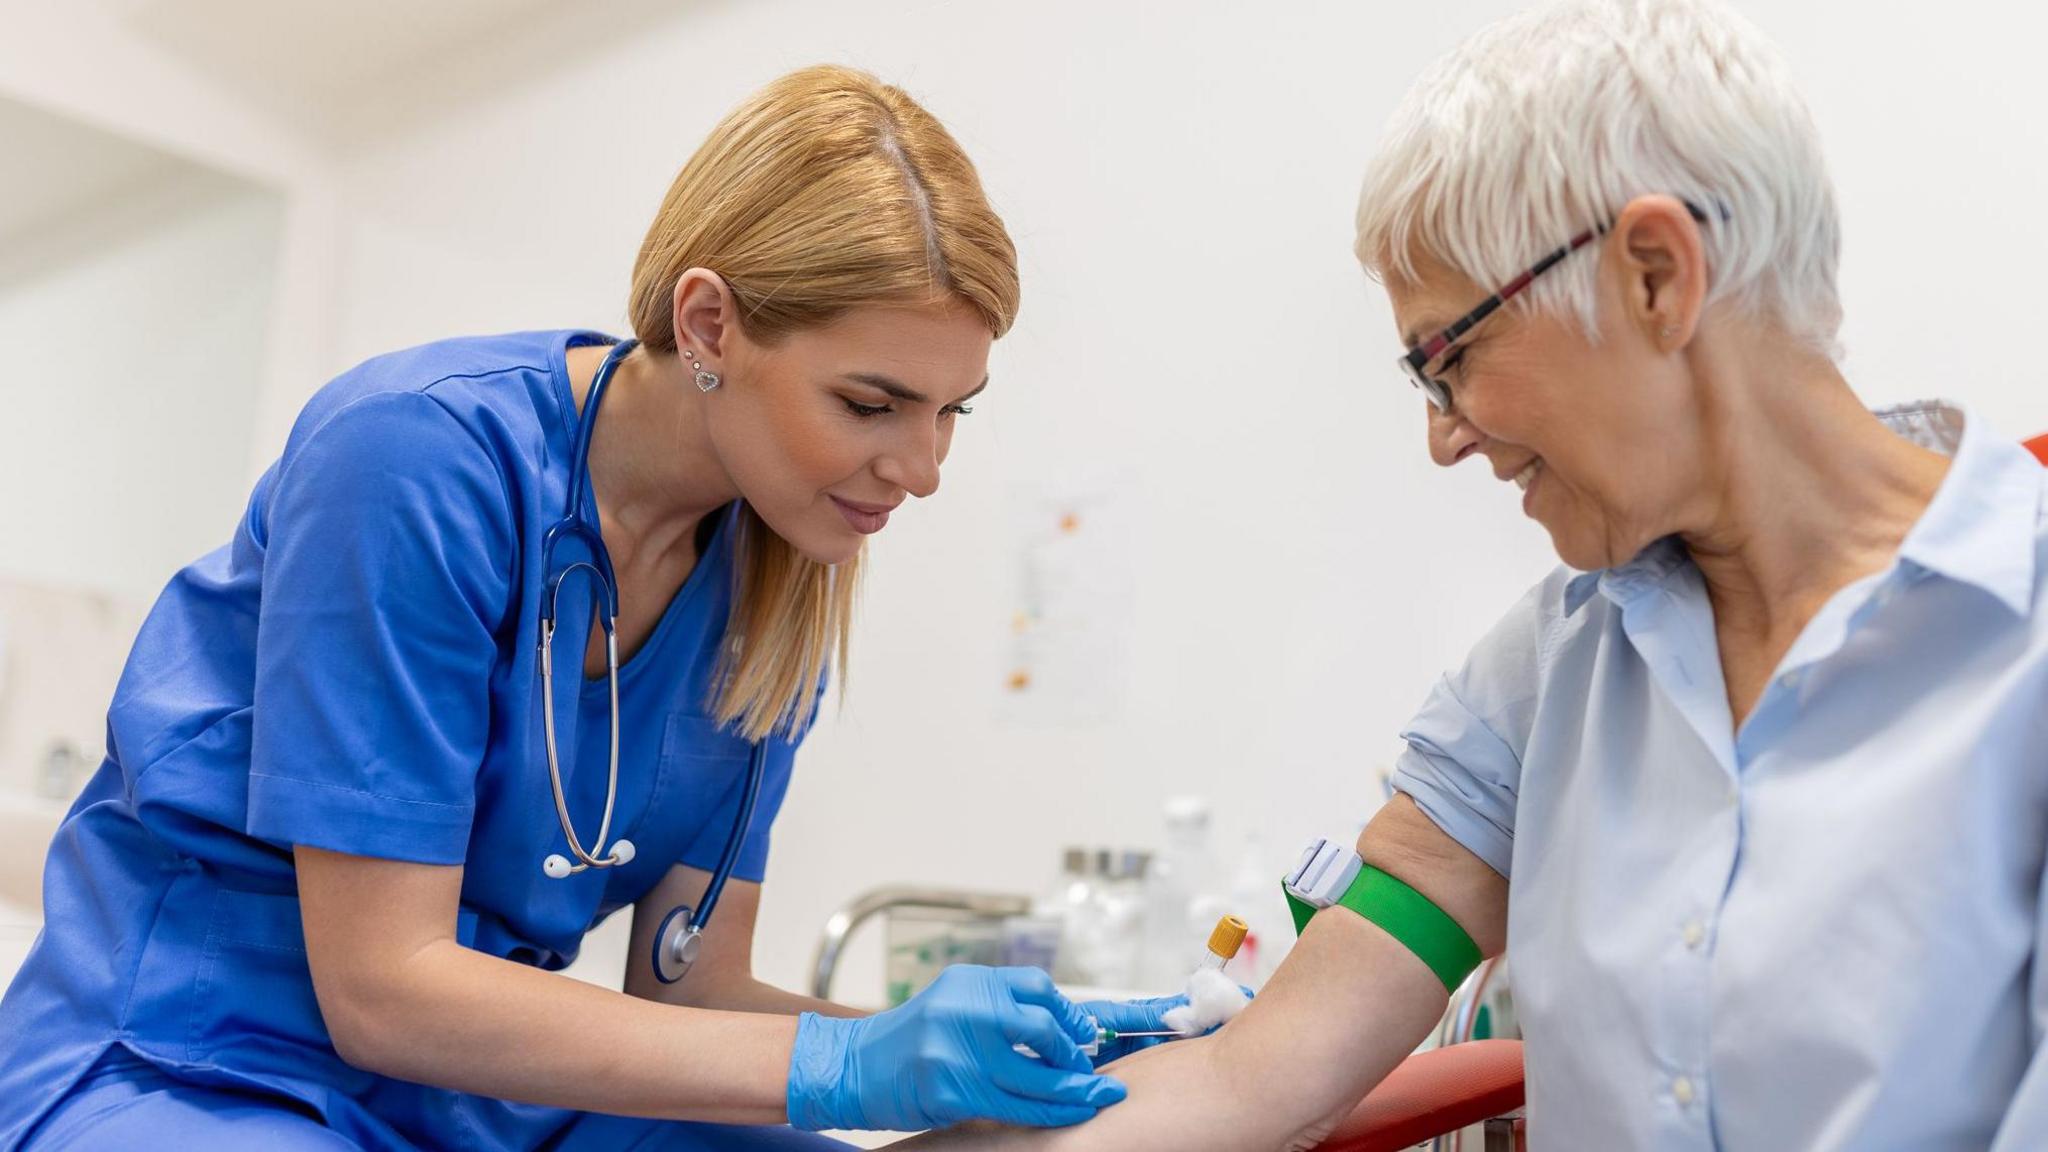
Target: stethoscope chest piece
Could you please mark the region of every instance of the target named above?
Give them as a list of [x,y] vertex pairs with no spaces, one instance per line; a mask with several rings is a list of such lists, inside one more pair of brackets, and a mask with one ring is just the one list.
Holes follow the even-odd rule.
[[673,984],[683,979],[695,962],[701,949],[702,934],[701,927],[693,922],[693,908],[681,904],[670,911],[660,924],[654,939],[652,965],[658,980],[664,984]]

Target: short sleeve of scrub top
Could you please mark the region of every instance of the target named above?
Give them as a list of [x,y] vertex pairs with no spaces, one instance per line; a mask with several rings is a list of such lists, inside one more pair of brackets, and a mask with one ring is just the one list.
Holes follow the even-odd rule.
[[488,734],[496,626],[511,596],[508,565],[517,552],[501,475],[473,436],[432,396],[405,390],[370,394],[347,404],[314,429],[277,480],[271,499],[257,636],[248,831],[257,837],[361,855],[442,865],[463,863],[476,801],[476,779]]
[[1440,677],[1401,736],[1407,746],[1398,757],[1392,781],[1395,790],[1409,796],[1441,830],[1504,877],[1509,876],[1522,767],[1539,688],[1541,653],[1545,636],[1559,616],[1565,582],[1574,574],[1561,567],[1525,595],[1473,648],[1461,669]]
[[[465,867],[453,927],[457,943],[489,956],[554,971],[575,962],[593,926],[646,898],[677,862],[709,871],[728,841],[748,774],[748,741],[713,722],[710,694],[730,617],[736,539],[747,525],[744,506],[731,504],[705,528],[697,564],[619,675],[619,783],[611,837],[631,837],[638,851],[630,864],[551,879],[542,860],[567,848],[547,774],[538,651],[542,540],[563,514],[577,410],[566,350],[609,341],[601,332],[555,331],[458,338],[376,357],[328,383],[305,406],[277,463],[258,480],[232,540],[175,575],[140,630],[108,714],[109,755],[66,820],[43,872],[49,920],[0,1005],[0,1037],[33,1036],[36,1043],[0,1062],[0,1149],[13,1143],[116,1047],[181,1080],[282,1097],[363,1148],[540,1148],[577,1117],[568,1111],[478,1097],[377,1075],[346,1063],[332,1045],[312,984],[291,847],[301,845],[384,859]],[[588,836],[605,805],[612,715],[605,681],[567,674],[555,678],[562,773],[570,809]],[[765,740],[762,787],[733,876],[760,881],[800,735]],[[555,653],[585,652],[591,625],[591,588],[562,586]]]

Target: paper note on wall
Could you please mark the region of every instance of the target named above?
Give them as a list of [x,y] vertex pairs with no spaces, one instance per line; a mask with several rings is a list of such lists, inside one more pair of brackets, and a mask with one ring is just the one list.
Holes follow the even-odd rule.
[[1008,624],[1009,640],[1001,690],[1004,718],[1029,723],[1066,723],[1101,720],[1119,716],[1125,707],[1134,598],[1127,504],[1107,489],[1040,499],[1029,509],[1017,551],[1017,600]]

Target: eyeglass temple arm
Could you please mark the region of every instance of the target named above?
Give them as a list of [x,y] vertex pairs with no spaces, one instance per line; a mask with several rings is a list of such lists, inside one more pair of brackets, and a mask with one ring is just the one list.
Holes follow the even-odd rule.
[[[1492,314],[1508,301],[1525,290],[1532,281],[1571,254],[1608,230],[1610,224],[1585,231],[1565,245],[1550,253],[1430,340],[1410,350],[1405,357],[1418,372],[1466,332]],[[1688,212],[1698,222],[1703,224],[1711,222],[1706,212],[1690,200],[1680,200]],[[1731,217],[1726,205],[1717,205],[1723,222]]]

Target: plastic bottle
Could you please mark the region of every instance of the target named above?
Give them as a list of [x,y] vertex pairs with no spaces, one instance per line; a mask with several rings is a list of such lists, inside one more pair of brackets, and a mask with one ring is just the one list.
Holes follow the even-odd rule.
[[1171,798],[1165,806],[1166,848],[1146,876],[1139,979],[1143,987],[1162,990],[1176,988],[1186,977],[1185,965],[1189,939],[1213,921],[1223,904],[1216,894],[1214,861],[1210,843],[1211,808],[1207,800],[1193,795]]
[[1108,992],[1128,993],[1137,987],[1142,911],[1142,884],[1151,862],[1149,853],[1126,851],[1101,851],[1097,855],[1099,878],[1090,902],[1087,929],[1082,935],[1083,965],[1092,975],[1087,982]]
[[1064,854],[1062,869],[1050,885],[1033,899],[1029,911],[1024,914],[1005,918],[1002,922],[1000,963],[1006,966],[1036,967],[1055,973],[1068,910],[1067,901],[1073,886],[1083,880],[1082,872],[1085,867],[1085,852],[1071,847]]
[[1048,912],[1060,920],[1059,940],[1052,973],[1058,982],[1072,984],[1093,984],[1097,980],[1090,966],[1096,949],[1091,942],[1097,934],[1098,917],[1094,892],[1100,874],[1092,874],[1090,854],[1083,848],[1071,847],[1065,850],[1061,875],[1055,890],[1043,896],[1049,906]]
[[1069,847],[1063,850],[1061,867],[1048,886],[1032,899],[1031,916],[1063,920],[1070,914],[1072,907],[1086,898],[1087,880],[1087,851],[1078,847]]
[[1269,859],[1258,836],[1246,835],[1233,876],[1230,891],[1230,907],[1249,925],[1249,935],[1226,972],[1241,984],[1257,989],[1279,964],[1294,943],[1292,923],[1279,882],[1288,862]]

